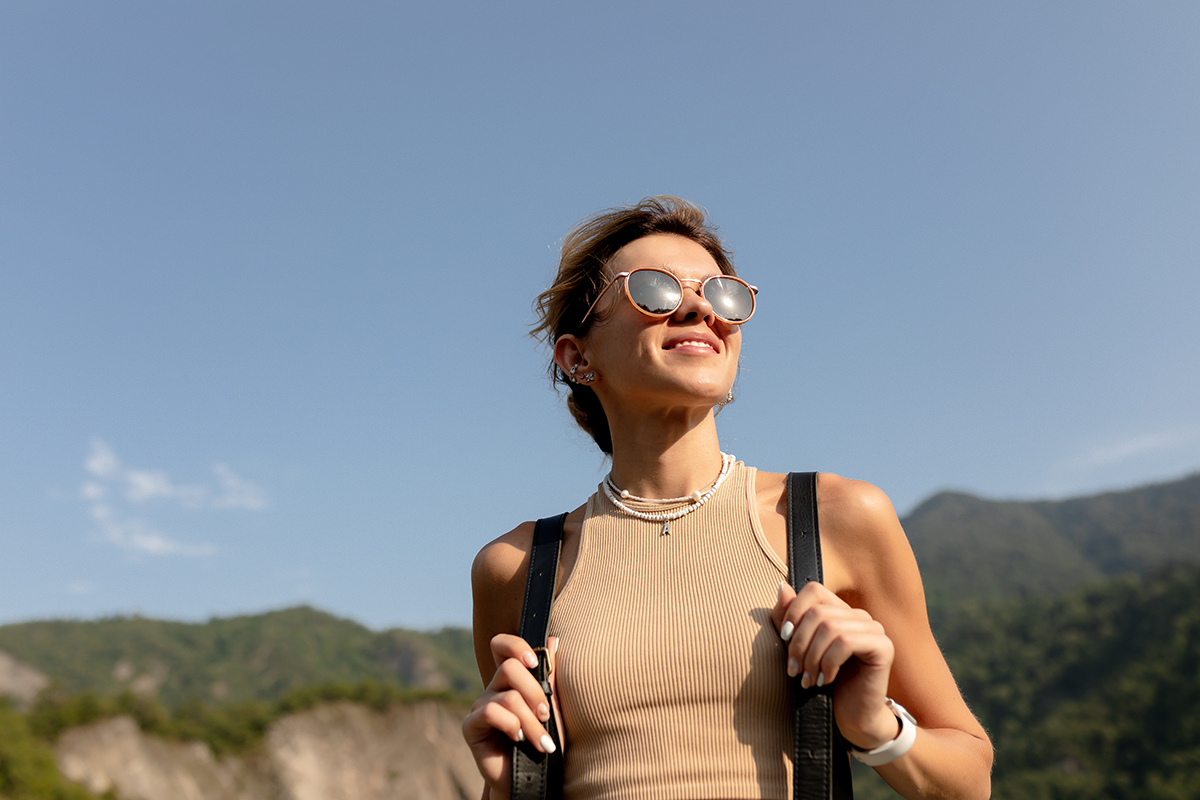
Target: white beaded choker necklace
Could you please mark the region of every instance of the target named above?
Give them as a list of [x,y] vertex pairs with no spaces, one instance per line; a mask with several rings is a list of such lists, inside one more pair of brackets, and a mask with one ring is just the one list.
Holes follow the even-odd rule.
[[[722,453],[722,468],[714,483],[706,492],[702,493],[698,490],[687,496],[667,499],[655,499],[639,497],[631,494],[626,490],[619,490],[613,482],[611,472],[604,479],[602,487],[606,495],[616,508],[626,515],[649,522],[662,522],[663,526],[660,535],[670,535],[669,522],[680,518],[694,511],[707,502],[724,482],[736,458],[731,454]],[[633,509],[623,503],[622,499],[644,502],[668,504],[690,501],[689,505],[671,511],[659,512],[644,512]]]

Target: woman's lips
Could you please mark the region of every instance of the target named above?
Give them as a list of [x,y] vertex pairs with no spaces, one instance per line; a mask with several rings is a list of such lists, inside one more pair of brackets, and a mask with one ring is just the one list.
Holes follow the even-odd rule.
[[696,337],[688,337],[675,340],[667,343],[663,348],[667,350],[673,350],[683,348],[701,348],[716,353],[720,351],[716,343],[706,338]]

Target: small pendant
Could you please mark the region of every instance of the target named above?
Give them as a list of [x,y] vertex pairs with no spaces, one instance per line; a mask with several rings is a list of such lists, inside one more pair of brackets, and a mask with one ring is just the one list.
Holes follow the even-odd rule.
[[669,525],[669,521],[664,521],[663,527],[660,535],[670,535]]

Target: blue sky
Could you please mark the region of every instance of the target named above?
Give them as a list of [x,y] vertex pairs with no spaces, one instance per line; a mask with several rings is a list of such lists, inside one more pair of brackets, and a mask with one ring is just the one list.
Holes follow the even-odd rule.
[[737,400],[719,420],[724,449],[765,470],[828,470],[879,484],[902,512],[947,487],[994,498],[1064,497],[1180,477],[1200,468],[1200,5],[1183,3],[653,3],[72,3],[13,0],[0,9],[0,622],[131,613],[194,620],[308,603],[378,628],[469,623],[469,561],[482,544],[521,521],[578,505],[607,469],[544,380],[545,354],[525,335],[566,229],[591,211],[665,192],[703,203],[726,235],[742,274],[762,289],[757,317],[747,326]]

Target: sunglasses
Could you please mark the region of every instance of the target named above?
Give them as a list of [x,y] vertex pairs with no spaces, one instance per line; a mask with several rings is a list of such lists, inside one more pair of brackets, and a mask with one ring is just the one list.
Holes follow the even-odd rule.
[[585,313],[580,323],[581,327],[609,288],[618,281],[624,279],[624,295],[636,309],[650,317],[666,317],[672,315],[682,304],[684,283],[699,284],[697,291],[709,304],[718,318],[729,324],[741,324],[750,319],[755,310],[757,288],[736,277],[722,274],[710,276],[704,279],[682,279],[663,269],[652,267],[643,267],[615,275],[604,287]]

